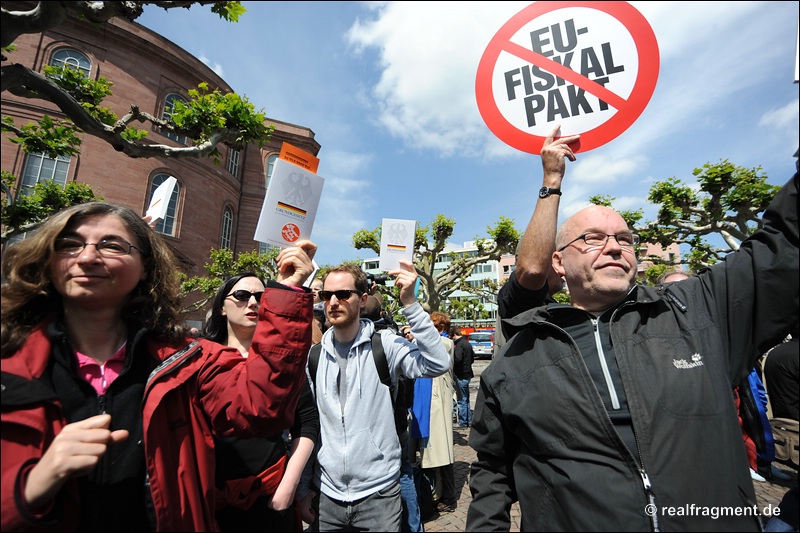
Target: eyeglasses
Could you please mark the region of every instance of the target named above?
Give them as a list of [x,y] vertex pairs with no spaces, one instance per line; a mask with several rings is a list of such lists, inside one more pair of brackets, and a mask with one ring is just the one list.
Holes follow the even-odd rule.
[[632,247],[638,245],[640,241],[640,235],[633,233],[609,234],[590,232],[579,236],[557,250],[559,253],[572,244],[582,239],[589,248],[597,248],[605,246],[609,237],[614,237],[623,250],[632,251]]
[[235,299],[240,302],[249,302],[250,298],[253,297],[255,298],[257,302],[260,302],[261,297],[265,291],[252,292],[245,290],[236,290],[229,294],[228,297],[232,296]]
[[84,242],[78,239],[70,238],[60,238],[55,240],[54,251],[58,254],[73,256],[80,255],[86,246],[93,245],[101,256],[112,257],[127,255],[131,253],[131,249],[136,249],[144,255],[144,253],[141,249],[122,239],[105,239],[95,243]]
[[362,293],[357,290],[350,290],[344,289],[342,290],[332,291],[320,290],[318,294],[321,300],[326,301],[330,301],[333,296],[336,296],[337,300],[342,301],[349,299],[353,294],[359,295]]

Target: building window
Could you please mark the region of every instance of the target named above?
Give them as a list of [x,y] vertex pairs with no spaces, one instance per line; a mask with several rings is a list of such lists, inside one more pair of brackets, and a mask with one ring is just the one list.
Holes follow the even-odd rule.
[[265,184],[265,188],[268,189],[270,184],[275,164],[278,158],[278,154],[273,154],[268,157],[267,164],[267,168]]
[[67,176],[71,158],[64,156],[58,156],[55,160],[42,153],[32,153],[26,155],[25,164],[23,172],[19,194],[23,196],[29,195],[37,183],[52,181],[62,186],[66,184]]
[[[188,103],[186,99],[179,95],[174,93],[171,93],[166,96],[165,101],[164,110],[162,116],[162,120],[169,120],[175,109],[176,102],[180,101],[185,104]],[[183,145],[187,145],[188,140],[186,136],[180,135],[164,130],[162,133],[168,138]]]
[[[70,157],[60,156],[54,159],[40,153],[32,153],[26,155],[18,196],[26,196],[31,194],[35,185],[41,183],[52,181],[58,185],[65,186],[71,159]],[[15,235],[6,242],[7,246],[15,242],[23,240],[27,237],[28,232],[23,232]]]
[[77,50],[63,48],[54,52],[50,59],[50,65],[57,67],[68,67],[81,72],[88,78],[91,73],[91,62],[88,57]]
[[223,214],[221,235],[220,240],[220,248],[224,248],[231,249],[231,242],[233,222],[233,213],[231,207],[225,207]]
[[[163,234],[174,236],[175,228],[175,222],[180,185],[176,183],[169,201],[167,212],[164,219],[159,220],[155,227],[156,231]],[[148,201],[148,205],[152,198],[155,191],[166,179],[170,177],[168,174],[158,174],[153,179]]]
[[239,163],[240,157],[240,151],[232,148],[229,148],[228,152],[227,169],[234,177],[238,176]]
[[271,249],[280,248],[276,246],[268,243],[260,242],[259,241],[258,253],[261,254],[265,254],[269,252]]

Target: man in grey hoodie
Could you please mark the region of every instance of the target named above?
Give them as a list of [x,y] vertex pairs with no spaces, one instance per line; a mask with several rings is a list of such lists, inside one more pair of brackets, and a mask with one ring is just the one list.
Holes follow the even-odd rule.
[[[343,264],[331,269],[323,280],[323,290],[319,292],[331,327],[323,336],[319,361],[313,381],[320,418],[320,439],[314,476],[317,489],[315,530],[326,531],[348,529],[370,531],[401,531],[401,499],[399,482],[401,459],[401,448],[395,425],[389,388],[381,382],[372,353],[373,322],[359,317],[368,297],[368,283],[364,272],[355,265]],[[429,316],[417,301],[414,292],[417,276],[414,265],[401,260],[400,268],[389,272],[400,291],[401,310],[416,340],[415,344],[387,330],[379,331],[391,379],[395,386],[400,375],[410,378],[439,376],[449,370],[450,359]]]

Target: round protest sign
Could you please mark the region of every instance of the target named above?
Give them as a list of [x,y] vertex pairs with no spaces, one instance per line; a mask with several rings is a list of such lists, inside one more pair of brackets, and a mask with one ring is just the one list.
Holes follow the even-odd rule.
[[281,234],[283,238],[286,242],[293,243],[297,241],[300,237],[300,229],[296,224],[288,223],[283,226],[281,230]]
[[476,98],[482,118],[492,132],[505,143],[522,151],[538,154],[546,137],[555,124],[561,124],[561,136],[581,134],[579,151],[587,151],[607,143],[623,133],[640,116],[654,92],[659,72],[659,52],[654,32],[640,12],[626,2],[561,2],[543,1],[532,4],[515,15],[492,38],[479,63],[476,79]]

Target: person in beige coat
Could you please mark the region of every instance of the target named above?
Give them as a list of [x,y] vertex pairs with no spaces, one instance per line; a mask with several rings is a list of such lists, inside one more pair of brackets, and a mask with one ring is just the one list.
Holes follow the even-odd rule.
[[439,500],[435,508],[439,512],[451,512],[456,509],[458,497],[456,491],[454,473],[453,412],[454,389],[453,379],[454,342],[447,336],[450,329],[450,316],[440,312],[433,312],[430,317],[440,334],[442,341],[450,357],[450,371],[432,379],[432,391],[430,417],[430,434],[426,444],[421,450],[421,466],[431,479],[435,479],[434,498]]

